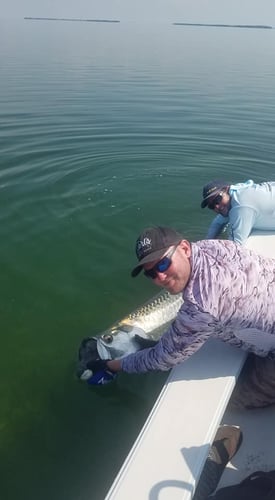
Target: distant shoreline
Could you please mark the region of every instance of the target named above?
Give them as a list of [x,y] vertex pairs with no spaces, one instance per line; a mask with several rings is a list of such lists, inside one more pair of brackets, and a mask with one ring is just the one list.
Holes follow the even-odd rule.
[[273,29],[273,27],[268,25],[243,25],[235,24],[237,25],[231,24],[218,24],[198,23],[192,23],[178,22],[174,22],[173,25],[191,26],[204,27],[202,26],[209,27],[220,27],[239,28],[243,28],[262,29]]
[[41,17],[24,17],[24,20],[33,20],[52,21],[62,21],[81,22],[86,22],[105,23],[120,23],[120,21],[119,20],[99,19],[91,19],[71,18],[61,18]]

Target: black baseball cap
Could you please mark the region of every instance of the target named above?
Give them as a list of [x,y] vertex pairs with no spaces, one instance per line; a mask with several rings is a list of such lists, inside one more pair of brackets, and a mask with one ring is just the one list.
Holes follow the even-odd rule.
[[205,208],[208,204],[208,201],[210,197],[219,193],[221,190],[230,185],[231,184],[227,182],[222,180],[215,180],[211,181],[203,187],[203,200],[201,203],[201,208]]
[[183,238],[183,236],[175,230],[171,228],[167,227],[159,226],[153,227],[148,227],[141,233],[136,242],[136,253],[139,263],[139,265],[134,268],[131,273],[132,277],[137,276],[141,271],[143,267],[143,264],[156,260],[162,257],[165,252],[170,246],[178,244]]

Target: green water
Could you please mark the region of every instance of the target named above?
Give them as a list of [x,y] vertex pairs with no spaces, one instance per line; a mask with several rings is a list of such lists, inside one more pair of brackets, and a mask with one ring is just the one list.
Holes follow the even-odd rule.
[[3,499],[102,500],[159,393],[166,375],[154,373],[140,376],[121,375],[115,385],[93,390],[75,379],[74,364],[79,343],[84,336],[101,331],[154,294],[156,290],[149,280],[131,278],[129,272],[135,262],[134,241],[143,226],[154,223],[172,225],[194,241],[204,236],[211,214],[200,209],[201,186],[211,178],[220,177],[235,181],[251,178],[258,180],[274,179],[275,73],[275,30],[218,30],[175,27],[167,24],[155,26],[62,24],[23,22],[0,25],[0,132],[1,146],[0,169],[1,335],[0,481]]

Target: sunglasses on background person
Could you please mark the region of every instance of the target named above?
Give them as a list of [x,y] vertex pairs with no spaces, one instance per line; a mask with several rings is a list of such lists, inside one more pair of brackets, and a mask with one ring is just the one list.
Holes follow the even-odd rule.
[[215,209],[216,206],[219,205],[222,200],[224,192],[220,192],[213,200],[209,202],[207,206],[208,206],[208,208],[212,210]]
[[167,271],[171,265],[172,263],[172,257],[176,250],[178,246],[177,244],[175,247],[170,250],[167,255],[166,255],[150,269],[146,270],[144,270],[144,275],[148,278],[154,279],[158,277],[158,273],[163,273]]

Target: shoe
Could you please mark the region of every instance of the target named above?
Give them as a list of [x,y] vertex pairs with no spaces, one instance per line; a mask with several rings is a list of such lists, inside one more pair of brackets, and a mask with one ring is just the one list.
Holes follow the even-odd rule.
[[221,425],[218,429],[213,443],[210,450],[209,457],[218,464],[223,465],[224,468],[228,463],[238,451],[241,445],[243,437],[242,432],[238,426],[228,425]]
[[237,452],[242,442],[242,433],[239,427],[230,425],[221,425],[218,429],[213,443],[211,447],[193,497],[193,500],[205,500],[216,490],[222,474],[227,464]]

